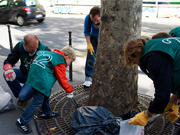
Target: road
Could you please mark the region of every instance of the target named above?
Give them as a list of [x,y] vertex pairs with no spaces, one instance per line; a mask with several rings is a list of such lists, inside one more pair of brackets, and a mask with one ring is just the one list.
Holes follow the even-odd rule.
[[[13,44],[14,45],[19,41],[21,41],[24,35],[28,33],[34,33],[37,35],[41,42],[48,46],[52,49],[56,48],[60,49],[65,46],[69,44],[69,36],[68,32],[71,31],[72,33],[72,45],[75,50],[76,50],[77,54],[77,59],[73,64],[73,76],[74,80],[82,82],[84,81],[84,70],[86,55],[86,42],[83,33],[83,24],[85,16],[86,15],[81,15],[59,14],[53,14],[50,9],[49,11],[48,9],[47,16],[44,22],[40,24],[38,22],[34,21],[30,23],[26,26],[21,27],[14,24],[10,24],[11,26],[11,32]],[[168,32],[173,28],[179,26],[180,22],[180,18],[142,18],[142,29],[141,36],[146,36],[150,37],[154,34],[158,32]],[[2,56],[6,56],[8,55],[10,46],[9,45],[8,30],[6,24],[1,24],[0,27],[0,55]],[[150,89],[154,88],[152,83],[145,75],[141,74],[139,76],[139,88],[140,91],[145,91],[141,93],[148,93]],[[149,94],[152,95],[152,93]]]
[[[13,44],[14,45],[19,41],[21,41],[24,35],[28,33],[35,33],[41,41],[51,48],[61,48],[64,46],[69,44],[69,37],[68,32],[72,30],[72,42],[73,48],[74,48],[78,51],[86,51],[86,44],[83,33],[83,24],[85,16],[86,15],[81,15],[59,14],[53,14],[52,12],[48,12],[47,16],[44,22],[40,24],[36,21],[32,22],[26,26],[21,27],[14,24],[10,24],[11,26],[11,32]],[[144,36],[149,36],[149,37],[158,32],[168,32],[173,28],[179,26],[180,22],[180,19],[178,18],[142,18],[142,31],[141,35]],[[1,45],[5,48],[9,49],[9,43],[8,32],[6,24],[2,24],[1,26],[0,24],[0,45]],[[1,51],[0,54],[1,56]]]

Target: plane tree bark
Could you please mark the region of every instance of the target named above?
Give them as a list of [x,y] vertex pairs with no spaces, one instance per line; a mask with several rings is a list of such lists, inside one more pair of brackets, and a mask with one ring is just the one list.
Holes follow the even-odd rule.
[[137,97],[138,99],[137,92],[138,87],[137,85],[138,77],[138,73],[137,66],[131,67],[127,67],[129,68],[123,66],[123,46],[125,42],[132,38],[140,37],[142,17],[142,0],[101,0],[101,22],[99,34],[98,51],[97,49],[96,61],[94,66],[93,77],[93,82],[88,102],[88,105],[95,105],[102,106],[112,111],[115,116],[120,116],[127,113],[131,110],[137,106]]

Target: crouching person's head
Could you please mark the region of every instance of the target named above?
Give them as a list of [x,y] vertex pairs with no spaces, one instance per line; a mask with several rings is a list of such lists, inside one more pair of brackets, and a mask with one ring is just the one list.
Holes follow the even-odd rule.
[[74,49],[68,46],[65,47],[60,50],[64,53],[66,61],[67,66],[68,66],[73,62],[76,60],[76,55]]
[[145,38],[141,39],[132,39],[124,44],[124,48],[123,46],[124,52],[124,66],[128,66],[139,65],[139,60],[143,53],[143,50],[145,45],[148,40],[151,40],[148,38]]

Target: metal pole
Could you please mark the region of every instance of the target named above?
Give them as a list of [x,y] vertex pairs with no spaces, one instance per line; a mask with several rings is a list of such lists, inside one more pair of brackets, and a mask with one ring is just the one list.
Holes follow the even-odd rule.
[[8,24],[7,23],[9,37],[10,49],[11,53],[13,48],[12,41],[10,28],[10,25]]
[[[71,65],[69,67],[69,78],[71,82],[73,80],[72,73],[72,62]],[[72,47],[72,40],[71,36],[72,32],[71,31],[67,32],[69,33],[69,46]]]

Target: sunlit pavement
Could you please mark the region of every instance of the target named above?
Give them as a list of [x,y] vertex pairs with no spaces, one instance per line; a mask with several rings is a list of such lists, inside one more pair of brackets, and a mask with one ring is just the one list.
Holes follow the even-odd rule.
[[[83,23],[85,15],[58,14],[54,14],[52,8],[47,9],[47,16],[45,20],[41,25],[36,22],[31,23],[27,26],[20,27],[14,24],[10,24],[11,28],[11,33],[13,45],[22,40],[23,36],[28,33],[35,33],[43,43],[51,48],[61,48],[69,43],[68,31],[72,31],[72,47],[76,50],[77,56],[77,60],[73,64],[73,81],[69,83],[73,85],[82,84],[84,80],[84,71],[86,56],[86,42],[84,38],[83,31]],[[173,28],[179,26],[180,22],[179,18],[142,18],[142,28],[141,37],[150,37],[154,34],[160,32],[169,32]],[[0,84],[3,89],[11,94],[15,104],[16,100],[9,89],[2,76],[3,70],[3,62],[6,57],[10,51],[9,50],[10,47],[9,42],[8,30],[6,24],[0,24],[0,64],[1,62],[0,71]],[[0,126],[1,128],[0,135],[6,135],[4,134],[13,135],[19,135],[23,134],[14,124],[16,119],[23,113],[19,110],[14,111],[3,114],[0,114]],[[138,90],[140,93],[147,94],[153,96],[154,90],[153,84],[151,80],[139,70],[138,78],[139,76],[138,83]],[[33,133],[30,135],[36,135],[37,133],[32,120],[31,124],[33,128]],[[69,79],[69,70],[67,67],[67,76]],[[18,66],[18,64],[15,65]]]

